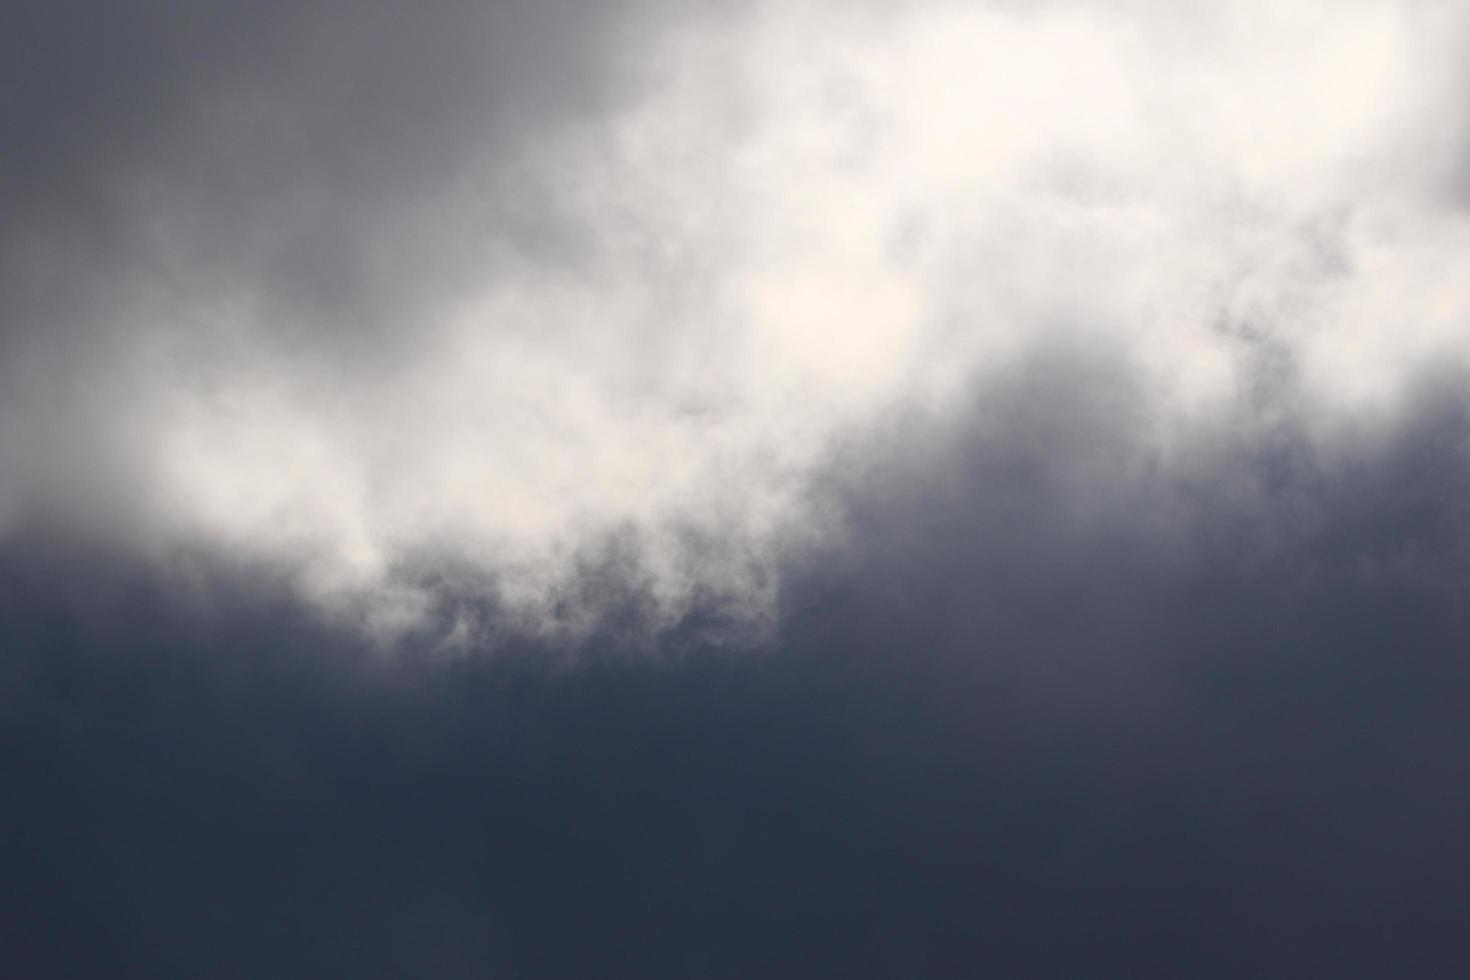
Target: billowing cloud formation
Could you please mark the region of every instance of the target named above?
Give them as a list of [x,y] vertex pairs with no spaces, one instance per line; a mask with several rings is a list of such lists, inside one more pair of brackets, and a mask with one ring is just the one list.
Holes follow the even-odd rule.
[[1148,0],[957,3],[381,2],[21,3],[0,9],[0,613],[0,974],[28,977],[1028,977],[1455,976],[1461,968],[1470,746],[1470,317],[1469,120],[1462,105],[1470,11],[1448,0],[1171,4]]
[[660,5],[431,4],[410,14],[387,5],[174,9],[165,4],[86,18],[22,7],[6,37],[26,97],[5,109],[18,149],[4,171],[19,207],[3,243],[7,351],[0,507],[8,526],[79,522],[172,564],[202,552],[283,574],[324,609],[392,634],[440,616],[463,638],[487,627],[455,606],[478,596],[528,628],[586,634],[611,600],[585,585],[587,569],[609,566],[665,626],[698,607],[750,626],[772,621],[783,556],[835,531],[818,492],[834,445],[908,408],[942,418],[975,386],[993,385],[1042,346],[1106,349],[1136,370],[1144,442],[1166,467],[1225,427],[1264,433],[1290,418],[1325,450],[1392,425],[1421,369],[1465,361],[1470,227],[1454,198],[1463,11],[1450,4],[1244,4],[1222,11],[1133,3],[726,6],[679,12]]

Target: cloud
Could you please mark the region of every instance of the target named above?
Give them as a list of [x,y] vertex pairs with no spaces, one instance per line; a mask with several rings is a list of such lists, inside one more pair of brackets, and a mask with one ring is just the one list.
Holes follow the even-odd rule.
[[833,447],[912,407],[941,414],[1049,345],[1107,348],[1134,362],[1147,393],[1132,410],[1162,451],[1183,454],[1253,400],[1291,414],[1325,444],[1391,427],[1425,365],[1465,363],[1467,225],[1437,189],[1456,149],[1438,135],[1456,89],[1443,6],[1365,1],[1346,6],[1245,4],[1224,12],[1122,4],[711,7],[432,4],[408,14],[388,5],[149,6],[83,18],[56,6],[17,8],[11,69],[35,98],[7,102],[7,129],[22,135],[4,178],[21,206],[0,247],[8,327],[0,515],[13,529],[48,522],[119,540],[167,565],[204,552],[284,576],[328,613],[389,637],[447,615],[472,633],[492,628],[444,608],[477,595],[532,632],[586,636],[604,612],[579,571],[617,553],[657,632],[707,603],[758,633],[772,628],[785,556],[830,536],[816,491]]
[[9,3],[0,23],[0,595],[0,968],[21,976],[1179,976],[1452,975],[1466,853],[1466,590],[1470,583],[1470,229],[1464,208],[1464,10],[1452,3],[1376,0],[1205,5],[1063,0],[1041,4],[489,3],[145,3]]

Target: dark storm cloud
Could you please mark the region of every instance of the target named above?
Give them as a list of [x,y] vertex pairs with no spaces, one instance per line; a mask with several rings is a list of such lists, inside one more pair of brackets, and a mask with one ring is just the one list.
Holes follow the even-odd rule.
[[364,659],[352,634],[329,629],[281,588],[225,579],[185,597],[127,561],[37,541],[7,550],[4,573],[6,849],[4,958],[27,976],[394,976],[1209,976],[1408,973],[1447,977],[1464,952],[1454,926],[1470,854],[1460,832],[1470,809],[1459,775],[1470,756],[1466,510],[1470,494],[1470,418],[1459,377],[1433,385],[1396,430],[1329,459],[1288,428],[1215,447],[1185,477],[1151,468],[1129,417],[1137,378],[1106,356],[1045,355],[975,396],[959,420],[909,428],[900,443],[838,467],[849,543],[789,572],[778,648],[761,656],[698,647],[656,657],[620,654],[595,637],[572,664],[517,642],[488,658],[403,649],[395,659]]

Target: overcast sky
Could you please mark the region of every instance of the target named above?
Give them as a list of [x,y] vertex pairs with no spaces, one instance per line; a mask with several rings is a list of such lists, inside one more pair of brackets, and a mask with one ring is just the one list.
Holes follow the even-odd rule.
[[743,2],[12,0],[0,13],[0,974],[30,977],[1069,977],[1458,976],[1470,865],[1470,606],[1470,5],[1456,0]]

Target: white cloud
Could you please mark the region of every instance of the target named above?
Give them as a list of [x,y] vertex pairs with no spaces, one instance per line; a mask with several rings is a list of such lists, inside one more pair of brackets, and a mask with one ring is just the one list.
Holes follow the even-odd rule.
[[1363,2],[1211,5],[1060,3],[1030,9],[937,3],[897,6],[771,5],[714,25],[693,21],[649,42],[645,97],[522,146],[521,166],[581,244],[575,261],[546,261],[504,248],[492,230],[505,205],[504,181],[477,182],[475,165],[422,205],[414,235],[444,230],[456,268],[484,269],[395,325],[397,357],[370,368],[302,355],[259,319],[276,306],[229,297],[188,295],[130,315],[147,356],[114,367],[151,394],[105,408],[141,431],[148,532],[282,567],[315,602],[388,631],[410,627],[437,599],[424,567],[454,568],[464,588],[489,591],[536,629],[586,629],[598,613],[561,602],[590,550],[631,531],[640,543],[642,579],[666,621],[706,596],[755,625],[771,614],[780,551],[822,525],[806,490],[832,439],[917,399],[936,406],[1045,337],[1115,345],[1139,360],[1157,393],[1155,436],[1163,449],[1247,401],[1253,353],[1270,345],[1294,359],[1304,402],[1329,431],[1384,416],[1423,363],[1466,356],[1470,331],[1470,224],[1431,195],[1429,154],[1455,150],[1431,131],[1459,108],[1447,101],[1443,11],[1422,4]]

